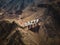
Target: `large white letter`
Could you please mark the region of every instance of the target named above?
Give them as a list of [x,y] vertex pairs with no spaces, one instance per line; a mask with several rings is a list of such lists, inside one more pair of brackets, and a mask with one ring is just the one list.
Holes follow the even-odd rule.
[[36,23],[38,23],[39,19],[38,20],[37,18]]
[[30,25],[32,24],[28,21],[28,23],[26,24]]

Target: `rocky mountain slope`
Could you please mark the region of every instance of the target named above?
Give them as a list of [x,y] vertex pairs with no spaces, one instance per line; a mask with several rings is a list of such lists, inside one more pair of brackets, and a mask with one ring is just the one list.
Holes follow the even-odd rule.
[[13,19],[11,20],[12,19],[6,20],[2,20],[1,18],[0,23],[0,45],[60,45],[60,12],[59,14],[60,10],[59,3],[55,4],[54,3],[51,5],[46,6],[46,8],[42,6],[42,8],[40,4],[38,5],[34,5],[33,7],[33,5],[29,7],[29,6],[23,10],[23,11],[22,15],[21,13],[22,17],[21,19],[27,21],[34,19],[36,19],[36,17],[40,19],[39,22],[40,23],[36,23],[38,24],[27,26],[29,27],[21,28],[18,24],[17,22],[16,24],[17,20],[16,19],[16,23]]

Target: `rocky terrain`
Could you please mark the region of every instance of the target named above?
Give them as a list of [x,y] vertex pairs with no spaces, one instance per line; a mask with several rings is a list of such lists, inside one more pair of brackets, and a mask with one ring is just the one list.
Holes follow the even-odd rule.
[[[59,4],[60,4],[58,1],[56,5],[56,3],[53,3],[45,5],[42,4],[44,6],[40,6],[42,5],[40,4],[36,5],[30,5],[26,8],[23,10],[21,11],[23,11],[22,14],[19,15],[22,17],[18,17],[21,19],[17,19],[13,16],[15,18],[6,18],[6,16],[4,16],[4,19],[2,15],[2,19],[0,19],[0,45],[60,45],[60,9]],[[19,20],[24,20],[21,22],[25,23],[23,22],[27,22],[35,19],[39,19],[39,22],[35,24],[27,26],[28,27],[23,27],[19,26],[22,25],[20,23],[21,21]]]

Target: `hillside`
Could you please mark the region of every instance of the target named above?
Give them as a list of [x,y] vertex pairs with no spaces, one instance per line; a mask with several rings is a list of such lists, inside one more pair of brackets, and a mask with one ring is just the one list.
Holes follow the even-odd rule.
[[[54,4],[54,2],[50,4],[51,3],[45,4],[41,4],[37,3],[38,1],[36,3],[36,5],[34,4],[27,6],[23,11],[22,9],[22,14],[20,14],[17,18],[16,15],[12,15],[16,13],[14,13],[9,16],[7,15],[9,14],[7,11],[7,14],[5,14],[6,12],[2,15],[0,16],[2,16],[0,20],[0,45],[60,45],[60,8],[59,4],[60,4],[59,2],[55,2]],[[29,25],[24,27],[24,26],[20,26],[23,24],[24,25],[25,21],[27,24],[28,22],[31,23],[31,22],[35,24],[33,24]],[[36,23],[32,22],[32,20],[37,20],[35,19],[39,19],[38,23]]]

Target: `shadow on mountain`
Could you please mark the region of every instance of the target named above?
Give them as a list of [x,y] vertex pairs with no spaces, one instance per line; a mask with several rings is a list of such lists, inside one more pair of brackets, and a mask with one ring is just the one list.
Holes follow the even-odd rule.
[[16,30],[17,24],[14,22],[10,23],[9,21],[0,21],[0,45],[21,45],[19,44],[24,45],[25,45],[23,42],[21,38],[22,37],[19,31],[17,31],[14,33],[13,34],[10,38],[7,39],[7,38],[12,32]]
[[31,30],[33,32],[38,33],[40,28],[40,26],[38,24],[36,27],[28,29]]

